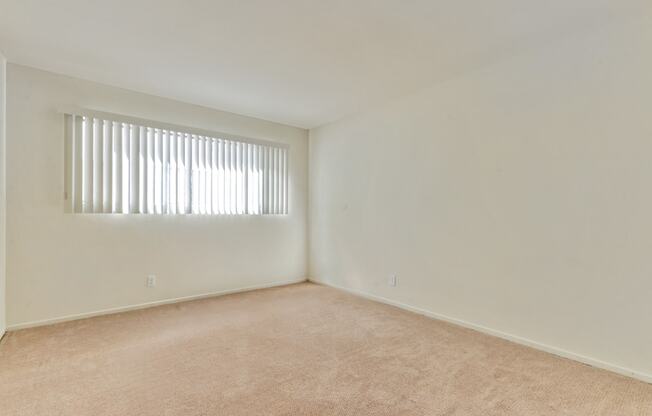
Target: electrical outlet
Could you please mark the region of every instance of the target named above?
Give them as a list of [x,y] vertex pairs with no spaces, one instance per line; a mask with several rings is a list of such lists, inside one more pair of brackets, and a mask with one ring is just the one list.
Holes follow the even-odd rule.
[[148,275],[146,282],[146,286],[150,288],[155,287],[156,285],[156,276],[154,275]]
[[396,287],[398,283],[397,275],[393,274],[389,276],[388,281],[388,285],[392,287]]

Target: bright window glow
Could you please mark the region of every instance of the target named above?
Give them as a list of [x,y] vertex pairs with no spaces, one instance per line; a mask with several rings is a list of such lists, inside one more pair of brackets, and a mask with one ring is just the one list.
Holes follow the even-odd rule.
[[72,213],[107,213],[245,215],[288,214],[288,148],[270,143],[263,144],[204,136],[195,134],[78,115],[66,115],[66,196]]

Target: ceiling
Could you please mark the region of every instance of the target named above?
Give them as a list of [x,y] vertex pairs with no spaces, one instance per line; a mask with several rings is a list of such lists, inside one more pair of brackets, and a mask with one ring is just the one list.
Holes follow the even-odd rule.
[[385,100],[408,93],[508,55],[639,13],[650,4],[648,0],[262,0],[0,0],[0,48],[11,62],[191,103],[306,128],[327,123]]

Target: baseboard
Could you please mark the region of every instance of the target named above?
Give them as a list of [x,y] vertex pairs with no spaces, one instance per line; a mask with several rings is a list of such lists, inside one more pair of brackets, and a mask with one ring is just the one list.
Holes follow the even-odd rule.
[[496,330],[490,328],[423,309],[358,290],[349,288],[318,280],[313,278],[308,278],[310,282],[338,289],[364,298],[393,306],[422,315],[470,329],[542,351],[561,357],[579,362],[594,367],[605,370],[652,384],[652,375],[641,372],[578,354],[559,348],[544,344],[515,335]]
[[135,310],[158,306],[183,302],[244,292],[261,289],[290,285],[307,281],[307,278],[299,279],[263,284],[206,293],[143,303],[118,307],[83,313],[63,316],[41,320],[20,323],[8,325],[7,332],[23,329],[82,319],[98,316],[111,314]]

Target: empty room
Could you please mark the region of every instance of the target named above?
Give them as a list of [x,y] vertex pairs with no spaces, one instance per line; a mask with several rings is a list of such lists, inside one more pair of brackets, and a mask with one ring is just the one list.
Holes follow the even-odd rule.
[[113,0],[0,0],[0,416],[652,416],[652,2],[648,0]]

